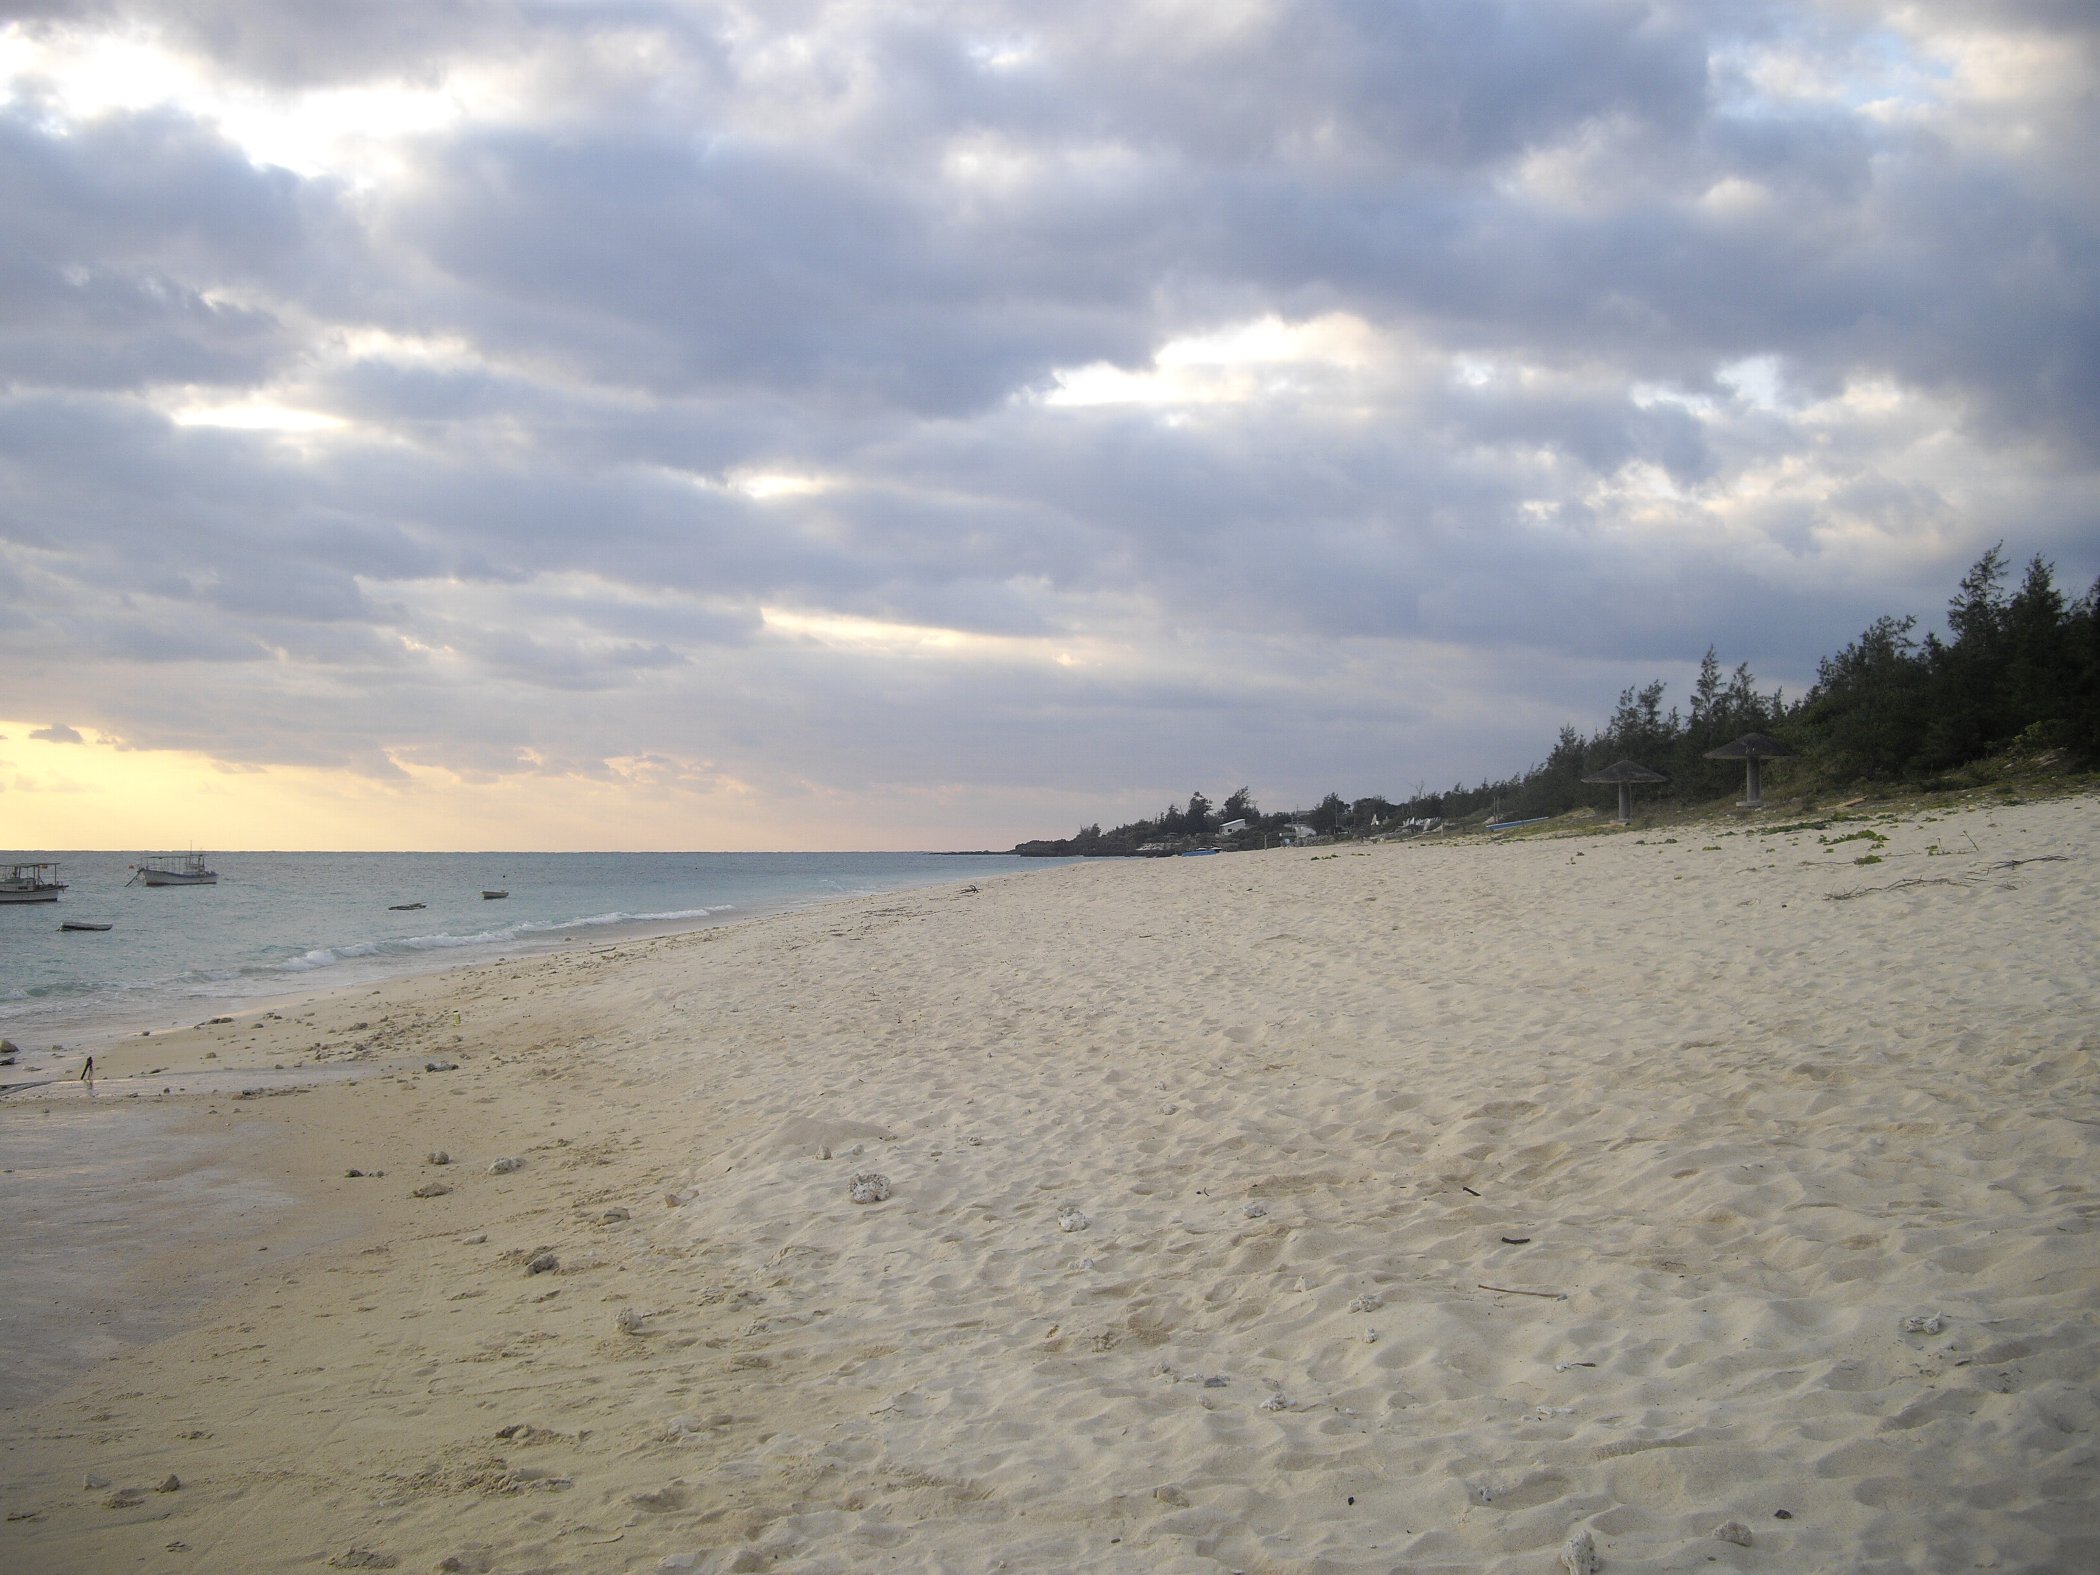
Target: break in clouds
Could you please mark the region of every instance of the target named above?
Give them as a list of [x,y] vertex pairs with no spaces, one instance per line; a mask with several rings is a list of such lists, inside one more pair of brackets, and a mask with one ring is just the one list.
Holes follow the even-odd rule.
[[852,796],[877,843],[887,803],[946,794],[960,822],[1014,838],[1246,782],[1273,802],[1517,770],[1567,721],[1593,724],[1626,682],[1688,678],[1707,645],[1797,692],[1825,655],[1882,612],[1936,614],[1962,569],[1993,542],[2049,557],[2074,592],[2100,572],[2096,20],[2079,4],[1197,2],[403,5],[13,2],[0,39],[0,714],[249,766],[617,776],[687,791]]

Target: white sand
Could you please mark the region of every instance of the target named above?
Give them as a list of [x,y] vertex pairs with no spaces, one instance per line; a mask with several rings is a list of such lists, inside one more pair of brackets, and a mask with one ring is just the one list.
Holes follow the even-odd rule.
[[[106,1070],[167,1069],[150,1084],[102,1083],[97,1110],[240,1159],[262,1191],[211,1227],[210,1300],[162,1339],[95,1351],[69,1389],[0,1415],[0,1569],[1475,1571],[1550,1571],[1580,1529],[1612,1570],[2067,1570],[2100,1567],[2100,1253],[2095,1253],[2100,801],[2086,799],[1871,821],[1885,845],[1727,830],[1099,864],[859,901],[665,940],[430,979],[108,1051]],[[184,1068],[301,1063],[316,1046],[397,1073],[278,1095],[154,1094]],[[186,1189],[135,1170],[111,1210],[166,1247]],[[9,1134],[36,1117],[36,1090],[0,1105]],[[888,1201],[853,1204],[850,1179],[887,1176]]]

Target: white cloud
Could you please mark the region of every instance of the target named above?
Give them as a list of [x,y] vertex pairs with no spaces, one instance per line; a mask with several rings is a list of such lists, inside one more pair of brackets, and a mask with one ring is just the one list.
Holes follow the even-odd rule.
[[1103,362],[1053,372],[1054,387],[1042,397],[1053,408],[1124,404],[1164,406],[1239,404],[1298,397],[1306,392],[1307,380],[1368,371],[1388,353],[1368,324],[1351,314],[1329,314],[1291,324],[1271,315],[1169,340],[1155,354],[1150,368],[1132,372]]
[[179,426],[221,427],[235,430],[295,434],[329,433],[346,430],[350,424],[337,416],[278,402],[264,394],[234,402],[180,405],[170,412],[171,418]]

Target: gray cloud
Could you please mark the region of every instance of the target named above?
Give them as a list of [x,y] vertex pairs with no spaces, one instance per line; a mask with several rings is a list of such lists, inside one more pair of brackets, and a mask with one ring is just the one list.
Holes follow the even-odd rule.
[[305,86],[354,82],[369,76],[430,69],[461,52],[499,47],[504,38],[543,6],[458,0],[443,6],[422,5],[413,0],[371,0],[355,6],[332,5],[328,0],[277,0],[262,8],[235,0],[183,0],[174,4],[149,0],[0,0],[0,17],[15,19],[40,32],[154,26],[185,48],[211,56],[251,80],[275,86]]
[[[1267,800],[1507,771],[1651,672],[1688,676],[1708,643],[1798,691],[1821,656],[1883,611],[1935,612],[1964,565],[1995,539],[2055,556],[2070,588],[2100,573],[2093,486],[2100,390],[2100,209],[2078,151],[2095,140],[2094,25],[2083,6],[1908,7],[1900,24],[1856,3],[1475,5],[1329,3],[1201,14],[1129,4],[275,6],[80,2],[7,8],[47,48],[136,22],[225,82],[259,92],[514,83],[517,100],[403,135],[386,163],[302,177],[236,145],[206,100],[71,119],[62,73],[16,87],[0,131],[0,715],[75,715],[143,747],[194,747],[230,763],[596,776],[637,757],[662,781],[727,774],[783,794],[867,785],[1150,810],[1153,795],[1251,782]],[[1154,357],[1204,335],[1322,318],[1346,324],[1361,354],[1197,364]],[[2031,47],[2027,91],[1966,93],[1956,31]],[[1072,405],[1059,391],[1106,363],[1155,399]],[[915,645],[921,627],[979,643]]]

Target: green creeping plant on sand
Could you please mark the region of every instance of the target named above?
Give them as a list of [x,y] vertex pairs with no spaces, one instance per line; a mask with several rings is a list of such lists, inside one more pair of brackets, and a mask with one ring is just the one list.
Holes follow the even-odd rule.
[[1819,837],[1818,842],[1824,845],[1834,847],[1850,841],[1866,841],[1879,845],[1887,842],[1888,838],[1882,834],[1870,829],[1864,829],[1834,838]]

